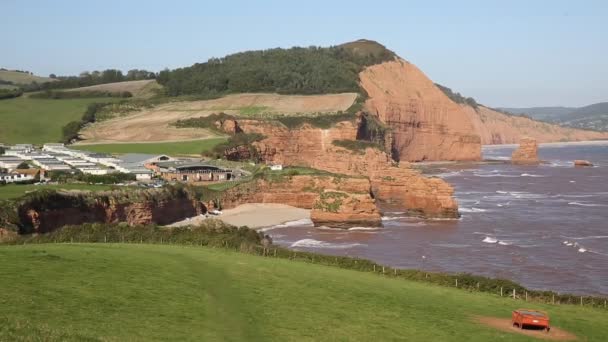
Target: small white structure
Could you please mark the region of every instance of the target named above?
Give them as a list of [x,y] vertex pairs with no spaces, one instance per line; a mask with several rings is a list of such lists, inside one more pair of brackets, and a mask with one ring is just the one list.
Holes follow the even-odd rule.
[[14,174],[0,174],[0,182],[5,181],[3,182],[10,183],[20,182],[25,181],[32,180],[35,178],[33,177],[34,176],[17,173],[12,173]]
[[279,171],[283,170],[283,168],[282,164],[271,164],[270,167],[271,170],[274,171]]

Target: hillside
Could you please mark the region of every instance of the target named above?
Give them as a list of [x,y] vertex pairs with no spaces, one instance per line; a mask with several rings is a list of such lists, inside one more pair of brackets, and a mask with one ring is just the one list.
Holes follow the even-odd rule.
[[35,99],[24,96],[18,98],[1,100],[0,103],[0,142],[12,144],[17,143],[26,143],[41,144],[51,142],[59,142],[62,137],[62,127],[69,122],[80,119],[90,103],[97,102],[108,102],[116,100],[110,98],[98,99],[93,98],[79,99],[64,99],[60,100],[46,99]]
[[51,78],[32,75],[28,73],[16,71],[4,70],[0,70],[0,81],[5,81],[13,83],[15,85],[24,85],[29,84],[34,82],[39,83],[50,82],[55,80]]
[[516,114],[524,114],[535,119],[556,123],[563,126],[576,128],[589,129],[604,131],[608,131],[608,102],[603,102],[577,108],[573,107],[543,107],[521,108],[501,108],[501,110]]
[[158,91],[163,88],[153,79],[148,80],[127,81],[119,82],[109,83],[77,88],[67,89],[64,91],[103,91],[115,93],[120,92],[128,92],[137,98],[150,98],[157,95]]
[[[518,334],[518,330],[506,328],[506,332],[477,323],[476,316],[509,318],[511,310],[522,306],[522,302],[496,296],[386,277],[368,272],[353,271],[285,259],[265,258],[218,249],[195,247],[130,244],[46,244],[44,245],[0,246],[0,271],[2,275],[0,282],[0,340],[44,340],[48,341],[97,340],[135,340],[330,341],[410,340],[415,341],[531,341],[530,337]],[[553,327],[565,329],[583,340],[602,341],[607,335],[608,318],[602,310],[568,305],[561,306],[526,303],[526,307],[549,310]]]
[[196,128],[176,128],[170,124],[182,119],[195,118],[221,112],[249,117],[253,116],[260,117],[276,115],[289,115],[293,116],[310,115],[317,113],[333,113],[347,110],[355,101],[357,93],[344,93],[342,94],[313,95],[243,94],[225,96],[220,99],[192,101],[180,101],[170,102],[150,108],[145,108],[127,115],[93,124],[82,131],[82,136],[85,143],[130,142],[150,142],[188,140],[207,138],[216,136],[216,134],[204,129]]

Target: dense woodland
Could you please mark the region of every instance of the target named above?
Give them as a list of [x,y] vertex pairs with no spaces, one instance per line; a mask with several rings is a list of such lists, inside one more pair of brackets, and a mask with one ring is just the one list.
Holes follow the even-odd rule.
[[213,58],[205,63],[197,63],[190,67],[161,71],[156,80],[165,87],[169,96],[188,95],[217,96],[231,93],[254,92],[273,92],[285,94],[313,94],[351,92],[359,92],[358,75],[363,67],[392,59],[395,54],[376,43],[368,43],[375,48],[368,51],[356,50],[340,46],[325,48],[317,47],[261,50],[238,53],[221,58]]

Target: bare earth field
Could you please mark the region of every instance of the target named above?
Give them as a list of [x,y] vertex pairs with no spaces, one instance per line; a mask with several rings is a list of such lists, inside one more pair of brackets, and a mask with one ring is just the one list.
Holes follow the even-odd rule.
[[126,91],[131,93],[133,97],[140,98],[148,98],[155,95],[154,89],[161,89],[161,86],[154,80],[139,80],[137,81],[130,81],[110,83],[71,89],[65,91],[98,91],[121,92]]
[[205,129],[171,127],[170,124],[178,120],[209,115],[213,113],[224,112],[229,114],[250,115],[280,114],[293,115],[302,115],[343,111],[349,108],[356,99],[357,93],[344,93],[342,94],[312,95],[244,94],[231,95],[217,99],[211,100],[171,102],[137,112],[127,116],[96,123],[84,129],[81,133],[86,143],[152,142],[203,139],[216,136]]
[[548,333],[541,330],[520,329],[511,325],[511,320],[506,318],[484,317],[476,317],[475,320],[479,323],[503,331],[513,333],[517,333],[540,339],[551,340],[570,341],[577,340],[577,337],[573,334],[561,329],[552,326],[551,329]]

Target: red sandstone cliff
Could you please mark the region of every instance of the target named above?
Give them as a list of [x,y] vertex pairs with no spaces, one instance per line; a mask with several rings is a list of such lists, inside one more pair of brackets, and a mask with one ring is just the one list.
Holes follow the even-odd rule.
[[66,192],[58,194],[47,201],[53,203],[22,203],[18,209],[20,221],[23,225],[28,227],[31,233],[45,233],[67,225],[77,225],[85,223],[111,223],[126,222],[130,225],[161,224],[168,224],[203,213],[207,210],[201,203],[185,197],[175,196],[171,198],[156,200],[152,198],[128,201],[119,201],[114,198],[112,193],[91,195],[90,201],[74,201],[73,199],[83,194],[74,194]]
[[478,106],[477,110],[469,106],[460,105],[466,112],[473,124],[476,133],[480,135],[482,144],[511,144],[518,143],[521,138],[526,137],[530,137],[541,143],[567,141],[582,141],[589,140],[608,139],[608,132],[599,132],[569,128],[534,120],[524,117],[507,115],[483,106]]
[[393,157],[403,161],[446,160],[481,160],[481,142],[468,115],[460,106],[453,102],[427,77],[414,65],[401,58],[365,68],[359,75],[361,85],[369,97],[365,104],[366,110],[375,115],[393,130]]
[[458,217],[456,201],[452,198],[453,188],[443,180],[427,178],[411,168],[404,161],[399,168],[386,153],[370,147],[364,151],[351,151],[333,144],[333,140],[355,140],[360,117],[356,122],[345,121],[337,123],[330,129],[321,129],[306,125],[291,130],[281,124],[266,121],[242,120],[235,124],[229,123],[229,130],[237,129],[247,133],[260,133],[267,138],[255,144],[264,161],[293,166],[306,166],[339,174],[367,177],[371,183],[372,193],[376,199],[397,204],[416,215],[431,217]]

